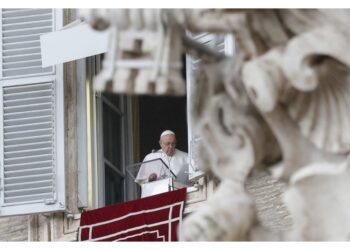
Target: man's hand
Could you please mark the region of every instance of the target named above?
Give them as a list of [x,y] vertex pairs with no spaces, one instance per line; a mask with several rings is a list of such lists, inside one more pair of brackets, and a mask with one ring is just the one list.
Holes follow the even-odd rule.
[[148,181],[150,182],[158,180],[157,179],[157,174],[155,173],[151,173],[149,176]]

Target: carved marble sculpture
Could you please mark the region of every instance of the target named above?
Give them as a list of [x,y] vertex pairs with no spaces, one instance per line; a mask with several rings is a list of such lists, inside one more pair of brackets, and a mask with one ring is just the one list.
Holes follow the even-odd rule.
[[117,93],[154,94],[162,95],[166,94],[177,95],[185,95],[185,85],[181,75],[182,38],[181,33],[182,29],[175,22],[172,12],[156,9],[114,9],[109,10],[99,9],[84,9],[81,14],[96,30],[103,30],[110,27],[111,35],[108,52],[104,61],[104,67],[102,72],[98,75],[94,81],[95,89],[98,91],[108,90]]
[[[192,99],[192,119],[196,133],[202,136],[201,154],[202,166],[212,171],[221,181],[215,193],[201,209],[187,217],[179,230],[180,240],[350,240],[350,198],[348,194],[349,187],[350,118],[347,114],[350,107],[349,56],[350,32],[348,28],[350,19],[350,11],[346,10],[202,10],[174,10],[173,15],[177,27],[195,32],[232,33],[236,39],[237,49],[234,58],[223,58],[204,50],[198,45],[190,46],[192,41],[183,40],[186,47],[191,47],[204,61],[197,74],[197,83],[196,98]],[[272,230],[264,226],[257,216],[252,196],[247,193],[245,187],[247,179],[254,168],[269,168],[276,165],[281,171],[277,177],[287,185],[283,200],[293,220],[293,227],[287,230]]]
[[[220,200],[227,200],[227,191],[222,191],[224,184],[235,176],[221,169],[226,167],[236,169],[235,178],[239,176],[245,179],[249,170],[262,164],[268,165],[264,159],[239,153],[239,157],[225,162],[225,155],[240,151],[231,147],[222,147],[216,158],[223,159],[212,163],[211,169],[225,174],[218,176],[222,181],[221,186],[208,203],[207,207],[187,219],[179,231],[183,240],[317,240],[349,240],[349,214],[347,208],[350,201],[346,191],[349,185],[346,179],[349,171],[347,157],[349,150],[347,126],[348,120],[344,108],[349,104],[348,60],[342,51],[347,50],[349,39],[346,24],[348,13],[343,11],[291,10],[272,11],[264,10],[237,13],[224,11],[203,11],[196,12],[193,18],[192,27],[199,23],[202,18],[206,19],[206,30],[226,32],[232,30],[239,45],[238,52],[244,60],[239,65],[240,71],[231,85],[238,86],[240,78],[249,98],[262,116],[273,136],[277,139],[282,159],[280,163],[282,170],[280,178],[288,184],[284,200],[294,222],[292,229],[278,232],[270,231],[254,221],[254,217],[235,210],[233,204],[242,203],[240,197],[245,191],[231,193],[231,204],[220,205]],[[199,117],[193,116],[194,121],[204,138],[211,138],[211,141],[203,139],[207,151],[213,151],[226,140],[230,140],[230,133],[224,133],[228,126],[236,122],[237,111],[230,112],[233,117],[231,123],[223,122],[213,125],[212,119],[221,112],[211,112],[206,108],[206,113]],[[267,138],[271,138],[263,123],[258,124],[262,127],[252,128],[256,133],[265,138],[259,138],[260,144],[254,142],[256,155],[265,150],[270,156],[279,151],[268,147]],[[211,104],[202,107],[215,106],[215,96],[219,96],[218,90],[214,95],[210,92],[201,100],[210,98]],[[238,172],[237,162],[246,162],[245,171]],[[232,221],[237,217],[241,219],[239,226]],[[242,120],[248,120],[249,116],[246,112]],[[238,25],[233,19],[240,20],[242,25]],[[224,92],[229,93],[226,83]],[[241,180],[240,187],[242,191],[244,184]],[[203,84],[200,77],[197,84]],[[215,128],[207,132],[210,126]],[[247,213],[252,208],[246,207]],[[246,154],[252,150],[245,149]],[[222,136],[218,136],[221,130]]]

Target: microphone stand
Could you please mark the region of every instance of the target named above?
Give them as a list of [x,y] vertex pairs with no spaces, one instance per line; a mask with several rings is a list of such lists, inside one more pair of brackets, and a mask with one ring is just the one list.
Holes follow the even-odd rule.
[[172,191],[173,186],[172,179],[173,178],[171,174],[170,164],[169,162],[168,173],[170,178],[169,179],[169,184],[168,182],[169,189],[168,187],[169,191]]

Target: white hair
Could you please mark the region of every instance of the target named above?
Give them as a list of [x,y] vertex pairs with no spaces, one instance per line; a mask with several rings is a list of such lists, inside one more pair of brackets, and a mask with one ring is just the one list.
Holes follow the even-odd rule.
[[175,137],[175,133],[173,131],[169,130],[166,130],[162,132],[160,136],[160,138],[161,138],[166,135],[174,135]]

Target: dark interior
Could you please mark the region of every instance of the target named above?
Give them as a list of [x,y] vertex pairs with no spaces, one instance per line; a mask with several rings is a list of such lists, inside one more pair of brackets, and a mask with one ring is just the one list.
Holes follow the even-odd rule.
[[186,152],[188,151],[187,136],[187,123],[186,100],[186,96],[182,97],[156,96],[141,96],[139,99],[140,123],[140,152],[141,160],[154,149],[159,149],[159,139],[160,135],[163,131],[168,129],[173,131],[176,135],[177,139],[177,144],[176,148]]

